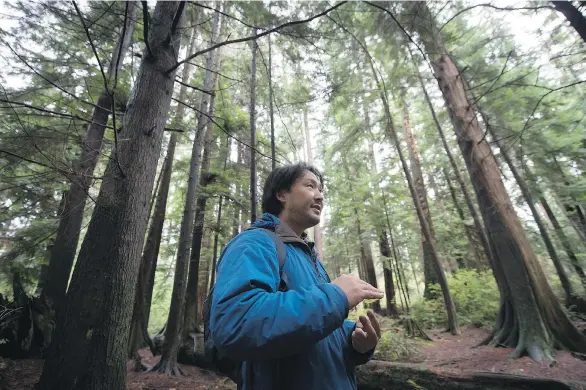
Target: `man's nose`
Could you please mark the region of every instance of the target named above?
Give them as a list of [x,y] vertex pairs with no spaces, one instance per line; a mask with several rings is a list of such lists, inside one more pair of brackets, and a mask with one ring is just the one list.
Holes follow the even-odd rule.
[[319,200],[322,201],[324,199],[323,194],[323,192],[322,191],[318,191],[314,197],[315,200]]

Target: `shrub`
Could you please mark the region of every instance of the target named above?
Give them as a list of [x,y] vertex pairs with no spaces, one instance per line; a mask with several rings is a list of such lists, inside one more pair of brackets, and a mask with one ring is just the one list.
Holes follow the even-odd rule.
[[[456,308],[459,325],[471,324],[478,327],[492,327],[496,321],[496,317],[499,306],[499,294],[497,286],[491,271],[463,270],[448,278],[448,283]],[[434,328],[447,325],[447,317],[441,291],[439,285],[431,285],[433,296],[438,298],[419,301],[412,306],[412,316],[423,328]]]
[[423,343],[407,337],[405,332],[395,332],[390,330],[385,332],[384,331],[375,351],[374,359],[397,362],[421,362],[425,360],[423,349]]

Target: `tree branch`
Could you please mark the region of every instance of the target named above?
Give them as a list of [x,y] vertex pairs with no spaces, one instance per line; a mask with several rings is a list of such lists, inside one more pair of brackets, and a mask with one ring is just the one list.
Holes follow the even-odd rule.
[[584,83],[586,83],[586,80],[581,80],[576,82],[563,86],[553,89],[542,95],[534,107],[530,115],[525,123],[523,128],[519,134],[519,138],[522,138],[523,134],[523,133],[527,128],[529,123],[536,111],[541,102],[550,94],[557,91],[577,85]]
[[307,23],[319,17],[326,15],[330,12],[346,3],[348,1],[343,1],[329,8],[324,11],[306,19],[288,22],[285,23],[255,35],[231,40],[227,40],[211,46],[205,49],[196,52],[183,60],[178,62],[172,67],[164,72],[169,74],[186,62],[198,56],[221,47],[229,44],[249,41],[254,40],[286,27]]
[[196,90],[208,95],[213,96],[214,94],[214,92],[213,91],[209,91],[198,87],[182,82],[178,77],[174,80],[178,83],[182,85]]
[[126,2],[125,5],[124,19],[123,23],[122,34],[120,40],[117,57],[116,58],[116,62],[114,70],[115,74],[114,75],[114,81],[113,90],[115,90],[117,86],[118,76],[118,70],[123,47],[124,46],[124,42],[127,26],[128,10],[129,6],[129,2]]
[[78,15],[80,19],[91,47],[99,66],[103,79],[104,83],[104,87],[107,93],[109,93],[108,80],[105,73],[96,48],[92,40],[88,29],[84,19],[75,1],[73,0],[72,2]]
[[[175,98],[171,98],[176,102],[185,106],[186,107],[191,109],[200,114],[205,116],[228,136],[233,139],[237,142],[242,144],[246,146],[251,149],[254,149],[256,153],[257,153],[272,160],[272,157],[265,154],[261,152],[257,149],[243,141],[237,138],[231,134],[211,116],[207,113],[203,112],[200,110],[186,103]],[[281,161],[276,160],[277,163],[281,164]]]
[[365,1],[365,3],[381,10],[385,12],[390,15],[393,20],[398,26],[409,40],[416,46],[418,50],[421,54],[423,59],[428,64],[433,74],[433,68],[429,62],[428,63],[427,58],[424,52],[418,44],[413,40],[411,36],[404,28],[395,17],[392,12],[391,12],[387,9],[369,1]]
[[195,1],[189,1],[189,3],[199,7],[211,10],[215,12],[217,12],[226,17],[235,20],[244,25],[250,28],[255,29],[263,29],[262,27],[254,26],[247,23],[238,18],[228,14],[224,12],[219,9],[211,7]]
[[459,15],[474,8],[481,7],[487,7],[502,11],[528,10],[532,10],[547,9],[554,10],[554,6],[543,5],[545,6],[527,7],[498,7],[493,5],[489,3],[484,3],[480,4],[476,4],[459,11],[444,23],[440,28],[438,32],[441,32],[443,28]]
[[150,17],[148,10],[148,6],[147,1],[141,1],[143,9],[143,40],[144,40],[148,55],[151,59],[155,57],[154,56],[151,50],[148,40],[149,21]]
[[91,102],[84,100],[60,86],[55,83],[40,73],[33,67],[29,64],[25,58],[17,53],[8,42],[0,38],[0,41],[4,43],[8,47],[12,53],[18,57],[29,69],[52,86],[56,88],[62,92],[85,104],[89,105],[95,108],[104,109],[109,112],[108,110],[97,105]]
[[171,36],[176,32],[177,26],[181,18],[186,3],[185,1],[181,1],[175,14],[172,23],[170,31],[170,36]]

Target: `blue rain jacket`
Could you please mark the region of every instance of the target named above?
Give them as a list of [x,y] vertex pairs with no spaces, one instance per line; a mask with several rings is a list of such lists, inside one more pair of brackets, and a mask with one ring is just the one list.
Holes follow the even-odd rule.
[[278,291],[280,279],[278,262],[275,245],[269,236],[261,230],[249,230],[240,234],[229,243],[217,268],[217,276],[210,317],[210,326],[214,343],[230,358],[243,361],[244,390],[267,390],[349,390],[357,388],[355,367],[371,360],[374,350],[361,355],[351,346],[351,336],[356,324],[346,318],[349,310],[347,298],[341,288],[331,283],[327,273],[315,254],[312,244],[296,235],[289,226],[280,222],[276,216],[266,213],[252,226],[273,228],[286,245],[287,251],[286,261],[283,270],[288,276],[288,291]]

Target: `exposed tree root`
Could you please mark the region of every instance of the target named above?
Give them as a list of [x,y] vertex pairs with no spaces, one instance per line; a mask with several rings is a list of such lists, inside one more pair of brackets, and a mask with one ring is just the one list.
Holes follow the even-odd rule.
[[179,365],[176,361],[166,360],[161,359],[155,366],[148,370],[150,372],[156,372],[163,373],[169,376],[185,376]]

